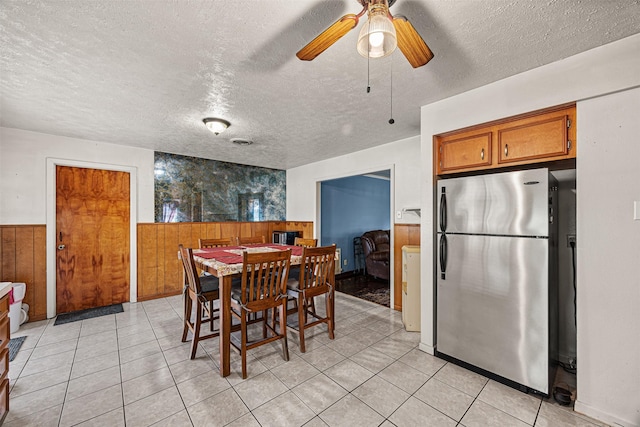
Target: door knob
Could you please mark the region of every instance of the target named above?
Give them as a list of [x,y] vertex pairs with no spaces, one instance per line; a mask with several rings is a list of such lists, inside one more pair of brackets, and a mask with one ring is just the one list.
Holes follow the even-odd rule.
[[59,250],[63,250],[66,246],[67,245],[61,244],[59,245],[58,245],[57,249]]

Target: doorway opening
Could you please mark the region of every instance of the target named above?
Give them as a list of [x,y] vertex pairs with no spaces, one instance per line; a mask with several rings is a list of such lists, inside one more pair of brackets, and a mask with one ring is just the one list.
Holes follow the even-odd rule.
[[[336,271],[336,290],[389,307],[391,303],[392,263],[391,239],[392,209],[392,201],[391,168],[361,174],[322,181],[320,185],[320,241],[322,245],[334,243],[340,248],[340,264]],[[372,231],[379,231],[386,235],[387,266],[386,272],[371,268],[367,269],[366,256],[361,239],[363,234]],[[378,265],[382,265],[383,260],[379,260]]]
[[137,254],[137,186],[137,168],[127,166],[63,159],[53,158],[47,158],[47,207],[46,211],[47,275],[47,318],[54,318],[57,314],[57,291],[56,287],[57,275],[57,268],[56,264],[57,258],[59,234],[57,234],[56,215],[56,166],[65,166],[101,170],[126,172],[129,176],[129,197],[130,201],[128,211],[128,252],[129,260],[128,279],[128,301],[133,302],[137,301]]

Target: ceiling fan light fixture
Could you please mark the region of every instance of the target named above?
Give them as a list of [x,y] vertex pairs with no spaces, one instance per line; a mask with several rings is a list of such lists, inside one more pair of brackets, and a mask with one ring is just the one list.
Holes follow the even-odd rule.
[[216,118],[206,118],[202,121],[208,129],[213,133],[217,135],[224,131],[230,126],[230,122],[222,119]]
[[380,58],[388,56],[396,49],[397,45],[396,30],[389,16],[387,1],[383,0],[378,2],[372,1],[369,6],[369,19],[362,27],[359,34],[357,45],[358,54],[366,58]]

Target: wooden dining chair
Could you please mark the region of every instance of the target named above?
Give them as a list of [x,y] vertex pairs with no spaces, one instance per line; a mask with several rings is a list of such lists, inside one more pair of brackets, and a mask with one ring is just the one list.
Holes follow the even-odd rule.
[[250,244],[262,244],[266,243],[264,234],[263,236],[239,237],[239,245]]
[[[294,242],[294,246],[309,247],[317,247],[318,239],[295,237]],[[297,280],[300,272],[300,265],[292,267],[289,274],[289,279]],[[315,303],[313,297],[308,301],[311,306],[314,311],[315,309]],[[296,301],[298,299],[293,299]]]
[[[182,342],[186,342],[189,330],[192,334],[190,359],[194,359],[197,351],[198,342],[210,338],[219,336],[219,329],[214,329],[214,320],[219,318],[218,309],[214,309],[213,301],[219,300],[219,277],[211,276],[198,277],[191,247],[186,249],[181,243],[179,249],[186,281],[184,296],[184,324],[182,338]],[[203,336],[200,335],[201,326],[203,322],[210,322],[211,333]],[[192,311],[195,311],[194,320],[192,320]]]
[[[334,315],[333,311],[335,294],[335,260],[336,244],[324,247],[304,247],[299,275],[297,279],[289,278],[287,285],[288,296],[296,300],[296,307],[288,311],[288,314],[297,313],[298,319],[297,328],[290,327],[291,331],[299,335],[300,352],[305,353],[305,345],[304,330],[323,323],[327,324],[329,338],[334,340]],[[320,316],[315,310],[314,297],[325,295],[325,316]]]
[[203,239],[199,239],[199,248],[213,248],[220,247],[233,246],[237,245],[237,237],[231,237],[229,238],[219,238]]
[[318,239],[306,238],[296,237],[294,241],[294,246],[313,247],[317,247],[317,245]]
[[[202,239],[198,239],[199,243],[199,248],[215,248],[231,246],[238,246],[238,237],[231,237],[229,238],[220,238]],[[199,276],[210,276],[210,274],[206,272],[202,271]]]
[[[284,360],[289,361],[286,331],[287,274],[290,266],[291,249],[284,251],[243,253],[243,268],[240,288],[231,288],[231,310],[232,316],[240,320],[240,344],[231,339],[231,345],[240,352],[242,360],[242,376],[244,380],[247,376],[246,363],[246,354],[248,350],[278,340],[282,340],[283,356]],[[247,333],[247,324],[257,322],[262,322],[263,328],[262,338],[249,341]],[[269,309],[279,311],[280,327],[278,331],[274,324],[269,324],[267,313]],[[263,315],[259,318],[250,315],[259,313]]]

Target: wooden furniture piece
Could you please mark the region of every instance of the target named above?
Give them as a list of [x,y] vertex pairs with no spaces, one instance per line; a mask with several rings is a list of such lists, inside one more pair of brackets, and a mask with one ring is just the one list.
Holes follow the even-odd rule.
[[265,236],[254,236],[250,237],[240,237],[239,240],[239,245],[254,244],[262,244],[266,243]]
[[[238,236],[234,236],[229,238],[219,238],[201,239],[203,238],[198,239],[199,247],[200,249],[205,248],[228,247],[229,246],[238,246]],[[210,274],[206,272],[201,272],[200,276],[209,276]]]
[[[324,323],[327,324],[329,338],[334,340],[334,316],[335,278],[335,260],[336,246],[334,245],[323,247],[304,247],[299,277],[295,279],[289,279],[287,285],[288,296],[296,300],[296,306],[293,310],[289,310],[287,314],[296,313],[298,318],[297,328],[289,327],[292,331],[298,333],[299,337],[300,352],[305,353],[304,330]],[[315,310],[314,297],[325,295],[325,317],[319,316]],[[312,320],[308,321],[311,316]]]
[[[224,377],[230,375],[230,349],[231,315],[230,309],[231,301],[231,291],[235,280],[241,277],[243,266],[242,250],[238,251],[237,260],[232,259],[228,250],[214,248],[207,250],[197,250],[193,252],[195,265],[199,268],[219,278],[220,310],[219,314],[220,336],[220,344],[219,365],[220,375]],[[302,261],[302,254],[303,248],[294,246],[267,244],[254,246],[250,250],[255,252],[260,251],[276,251],[291,250],[290,266],[300,265]]]
[[[184,270],[186,280],[186,284],[184,296],[184,324],[182,338],[182,342],[186,342],[189,330],[192,334],[190,359],[194,359],[197,351],[198,342],[207,339],[219,336],[219,329],[214,331],[214,320],[220,318],[214,314],[219,310],[214,310],[213,301],[219,300],[219,279],[214,276],[210,276],[198,277],[197,270],[194,262],[192,249],[183,247],[183,245],[179,245],[179,250]],[[201,326],[203,321],[210,322],[211,333],[203,336],[200,335]],[[208,317],[203,317],[204,312]],[[192,311],[195,306],[195,314]],[[190,320],[193,314],[194,320]]]
[[311,247],[317,247],[317,244],[318,240],[316,239],[306,238],[296,237],[294,241],[294,245],[296,246]]
[[[242,362],[242,376],[244,380],[247,376],[246,367],[246,354],[248,350],[278,340],[282,340],[283,357],[285,361],[289,360],[286,331],[286,298],[287,274],[290,266],[291,250],[282,251],[243,253],[243,264],[241,284],[241,288],[231,289],[231,314],[240,320],[240,343],[230,342],[241,354]],[[250,321],[249,315],[262,313],[263,333],[262,339],[248,340],[247,325]],[[279,332],[274,325],[268,323],[267,310],[279,310],[280,322]]]
[[11,282],[6,282],[0,286],[0,424],[1,426],[9,410],[9,380],[8,376],[9,370],[9,349],[8,347],[10,339],[9,308],[9,293],[11,289]]
[[437,175],[488,169],[518,165],[576,158],[577,149],[576,142],[576,108],[573,104],[550,108],[434,136],[434,156]]
[[212,239],[214,238],[208,239],[201,239],[203,238],[198,239],[200,249],[201,248],[226,247],[227,246],[238,246],[238,237],[234,237],[226,238]]

